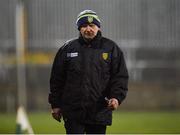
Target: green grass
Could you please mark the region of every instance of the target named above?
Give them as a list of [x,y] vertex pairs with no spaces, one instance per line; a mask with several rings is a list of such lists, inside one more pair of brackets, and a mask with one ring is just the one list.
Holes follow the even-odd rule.
[[151,134],[152,133],[156,134],[161,133],[180,133],[180,112],[123,112],[121,113],[114,113],[113,121],[113,125],[112,126],[108,128],[107,132],[110,133],[147,133]]
[[[107,128],[107,133],[137,133],[152,133],[156,134],[161,133],[167,134],[167,133],[171,134],[176,133],[180,133],[180,112],[121,112],[115,111],[113,117],[113,124]],[[59,123],[52,119],[50,113],[45,112],[43,113],[28,113],[29,119],[33,129],[36,134],[41,133],[41,134],[48,133],[65,133],[64,127],[63,126],[63,122]],[[15,133],[16,127],[16,115],[14,114],[0,114],[0,133],[2,134],[11,133]]]

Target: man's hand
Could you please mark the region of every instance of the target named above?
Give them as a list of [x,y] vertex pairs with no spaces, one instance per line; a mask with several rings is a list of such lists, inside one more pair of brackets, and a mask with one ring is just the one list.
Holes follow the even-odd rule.
[[108,108],[112,110],[116,110],[118,108],[119,104],[118,100],[116,98],[112,98],[108,100],[107,99],[108,107]]
[[52,117],[56,120],[60,122],[61,122],[61,119],[62,113],[60,108],[53,108],[51,111]]

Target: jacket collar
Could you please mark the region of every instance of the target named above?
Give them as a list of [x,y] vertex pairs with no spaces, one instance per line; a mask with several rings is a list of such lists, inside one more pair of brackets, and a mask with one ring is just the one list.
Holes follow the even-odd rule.
[[82,36],[80,33],[79,40],[80,44],[83,45],[89,46],[94,48],[98,48],[100,44],[100,41],[102,37],[101,31],[98,31],[96,36],[91,40],[90,41],[86,41]]

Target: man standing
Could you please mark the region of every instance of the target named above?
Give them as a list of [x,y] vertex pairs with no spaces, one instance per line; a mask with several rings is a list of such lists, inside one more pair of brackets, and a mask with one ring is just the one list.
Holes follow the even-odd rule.
[[76,133],[81,134],[85,133],[90,134],[106,134],[106,126],[112,124],[112,111],[118,108],[118,107],[122,102],[125,99],[128,88],[128,74],[124,58],[123,53],[116,43],[109,39],[102,37],[100,27],[100,20],[95,11],[89,10],[84,10],[78,15],[76,23],[80,34],[79,38],[66,42],[65,45],[60,48],[55,57],[51,73],[50,83],[50,87],[49,102],[52,108],[52,115],[56,120],[60,121],[62,115],[65,123],[66,134]]

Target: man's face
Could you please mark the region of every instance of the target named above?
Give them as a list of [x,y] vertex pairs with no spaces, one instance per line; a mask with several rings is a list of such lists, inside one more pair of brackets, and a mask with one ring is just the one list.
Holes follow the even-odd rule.
[[98,30],[100,30],[100,28],[94,24],[92,23],[88,24],[85,24],[81,26],[80,31],[81,34],[85,39],[90,40],[94,38],[97,34]]

